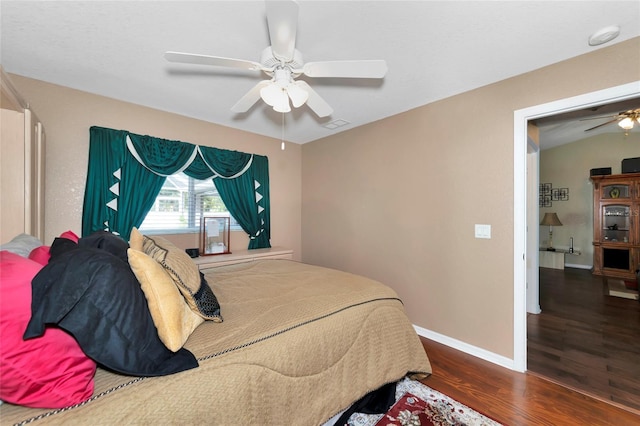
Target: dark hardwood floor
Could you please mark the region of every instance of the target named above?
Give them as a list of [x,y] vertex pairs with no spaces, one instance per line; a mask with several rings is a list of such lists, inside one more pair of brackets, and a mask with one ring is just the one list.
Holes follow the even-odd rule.
[[427,339],[421,338],[423,344],[432,364],[433,374],[422,382],[428,386],[443,393],[505,425],[517,426],[522,425],[552,425],[556,426],[571,425],[623,426],[640,424],[640,414],[635,414],[611,404],[559,385],[534,374],[515,372]]
[[540,305],[543,313],[537,315],[529,314],[527,319],[528,337],[527,366],[531,372],[596,397],[640,411],[640,303],[636,300],[605,295],[602,279],[593,276],[589,270],[569,268],[563,270],[540,268]]

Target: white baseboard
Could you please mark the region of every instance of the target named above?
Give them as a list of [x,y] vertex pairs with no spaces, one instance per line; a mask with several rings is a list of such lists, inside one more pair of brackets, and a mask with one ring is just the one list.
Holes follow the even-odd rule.
[[591,269],[594,267],[591,265],[575,264],[571,264],[565,263],[565,267],[568,268],[587,269]]
[[418,335],[445,345],[484,360],[512,370],[516,371],[514,360],[505,357],[483,349],[452,338],[415,325],[412,325]]

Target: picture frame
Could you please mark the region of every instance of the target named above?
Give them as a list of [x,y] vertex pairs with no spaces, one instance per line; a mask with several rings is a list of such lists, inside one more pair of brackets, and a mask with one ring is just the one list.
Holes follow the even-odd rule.
[[547,207],[551,207],[553,201],[569,201],[569,188],[554,188],[552,183],[540,183],[539,186],[539,208]]
[[200,236],[200,256],[218,255],[231,253],[230,248],[230,220],[229,216],[213,215],[201,217]]
[[539,193],[542,195],[551,195],[552,187],[552,183],[541,183],[539,186]]
[[567,188],[552,188],[551,193],[551,200],[554,201],[568,201],[569,199],[569,189]]
[[552,207],[552,202],[551,195],[544,195],[540,194],[539,197],[539,207],[542,208]]
[[558,197],[559,201],[568,201],[569,199],[569,188],[560,188],[559,190]]

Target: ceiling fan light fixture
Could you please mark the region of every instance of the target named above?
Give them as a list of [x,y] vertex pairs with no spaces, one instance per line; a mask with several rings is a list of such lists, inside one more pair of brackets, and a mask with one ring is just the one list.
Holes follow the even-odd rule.
[[284,90],[279,89],[279,93],[277,102],[273,105],[273,109],[277,112],[284,113],[290,112],[291,110],[289,102],[289,98],[286,91]]
[[260,90],[260,96],[263,100],[266,103],[270,106],[275,106],[279,102],[281,98],[282,90],[279,86],[274,83],[271,83],[264,87]]
[[287,92],[290,99],[294,107],[297,108],[303,105],[308,99],[309,95],[307,91],[298,86],[295,82],[291,82],[287,87]]
[[632,118],[628,117],[625,118],[618,122],[618,124],[622,129],[627,130],[631,130],[634,126],[634,122]]

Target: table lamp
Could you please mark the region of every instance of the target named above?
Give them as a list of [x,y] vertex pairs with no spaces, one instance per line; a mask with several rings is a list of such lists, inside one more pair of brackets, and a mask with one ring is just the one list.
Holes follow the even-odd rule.
[[563,226],[559,219],[556,213],[545,213],[544,217],[540,223],[540,225],[549,226],[549,237],[547,251],[555,251],[555,248],[553,248],[552,237],[553,230],[553,226]]

